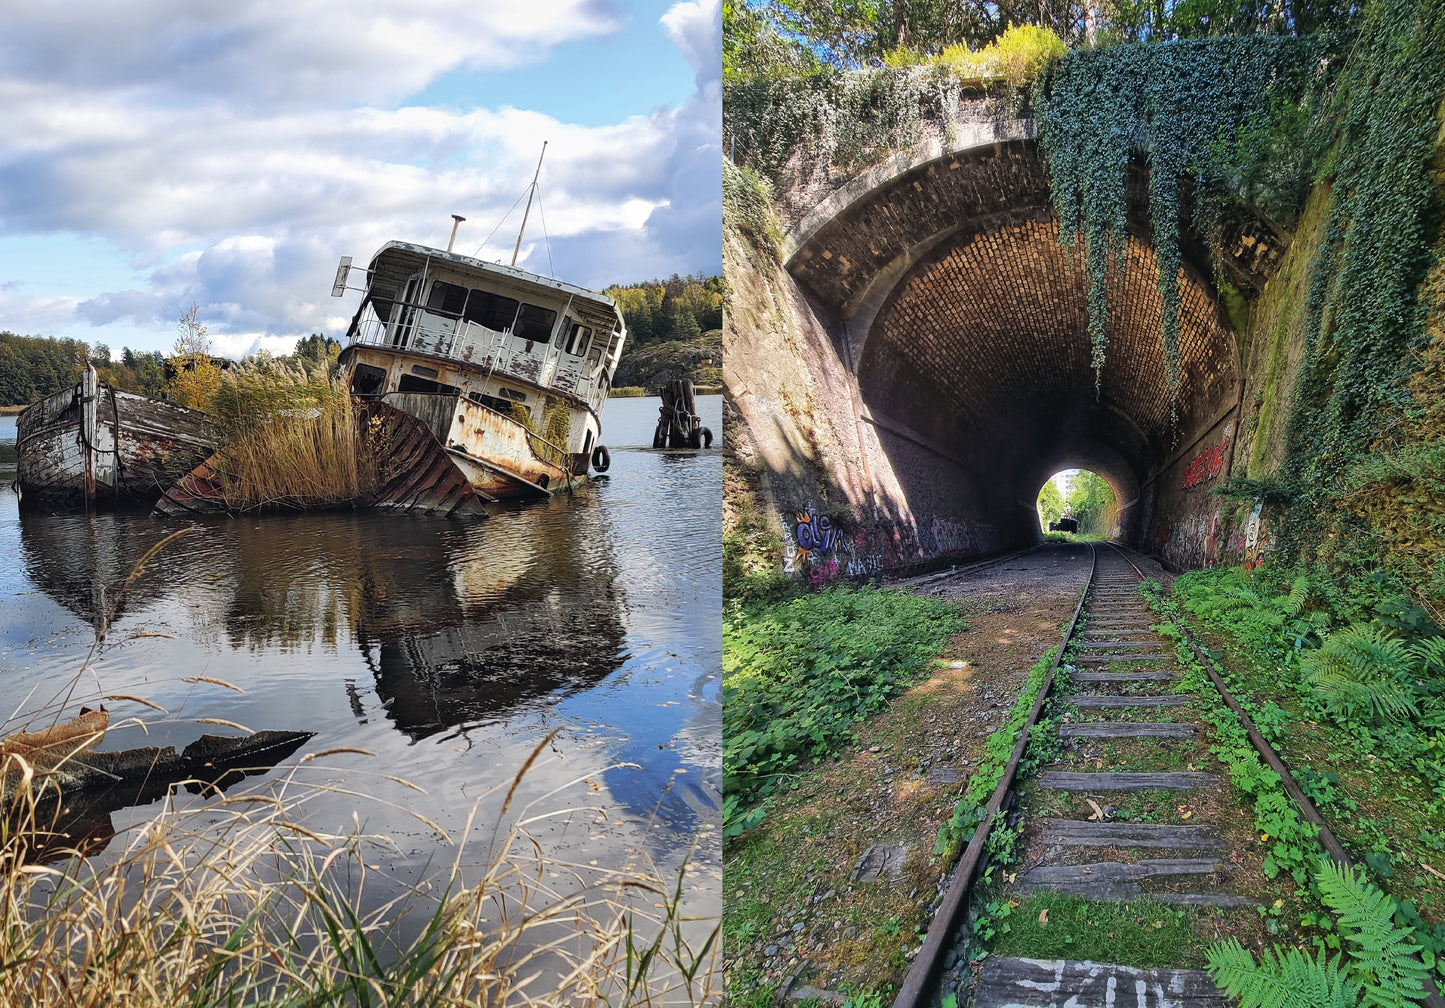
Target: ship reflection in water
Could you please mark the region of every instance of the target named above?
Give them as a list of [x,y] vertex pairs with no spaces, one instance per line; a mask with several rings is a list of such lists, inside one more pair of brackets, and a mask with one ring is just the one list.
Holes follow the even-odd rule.
[[[357,744],[353,738],[385,722],[411,745],[433,743],[440,776],[466,772],[441,765],[479,740],[522,719],[588,724],[584,733],[611,737],[610,760],[638,763],[637,769],[604,772],[613,799],[642,816],[657,814],[674,830],[692,831],[698,815],[715,817],[714,765],[691,763],[709,748],[695,708],[716,670],[716,633],[677,626],[630,635],[627,583],[666,584],[652,557],[642,556],[643,571],[619,574],[616,510],[605,506],[606,483],[593,483],[575,493],[501,510],[485,523],[352,512],[205,521],[145,561],[144,571],[127,585],[135,565],[165,536],[187,526],[134,515],[19,515],[20,548],[29,582],[107,637],[101,654],[109,692],[135,692],[175,711],[174,701],[154,695],[157,654],[179,676],[217,676],[245,690],[241,699],[186,698],[185,716],[239,719],[250,728],[317,731],[310,749]],[[113,731],[101,748],[188,743],[200,730],[182,719],[161,721],[140,738]],[[684,683],[656,689],[662,671]],[[686,787],[670,785],[680,769],[690,776]],[[138,633],[166,640],[133,642]]]
[[[524,709],[595,684],[624,662],[625,609],[610,555],[586,555],[564,498],[530,505],[505,539],[493,533],[502,523],[465,523],[414,517],[378,520],[374,515],[334,514],[227,521],[198,526],[152,559],[128,588],[125,583],[142,556],[175,527],[124,515],[58,516],[21,514],[22,544],[30,578],[40,589],[101,632],[109,621],[167,598],[215,599],[223,604],[215,614],[230,644],[240,650],[287,653],[313,646],[355,646],[374,677],[373,689],[393,725],[414,740],[506,719]],[[361,720],[371,717],[357,702],[352,711]]]
[[[368,797],[360,802],[339,791],[309,800],[319,827],[329,830],[363,806],[371,829],[410,837],[412,810],[457,830],[489,787],[505,789],[540,739],[559,728],[545,771],[533,768],[528,794],[547,794],[573,780],[589,780],[588,801],[605,804],[630,838],[576,831],[551,840],[576,859],[621,858],[642,842],[656,853],[683,851],[699,835],[715,859],[721,715],[720,459],[716,452],[647,452],[658,409],[654,399],[608,403],[612,469],[548,500],[492,508],[487,522],[356,512],[205,520],[145,561],[143,573],[126,583],[136,563],[184,523],[131,514],[20,514],[12,495],[0,498],[0,696],[13,717],[5,731],[77,712],[85,695],[45,708],[88,666],[80,693],[143,697],[166,711],[109,699],[110,725],[102,750],[192,745],[200,735],[232,732],[214,721],[235,722],[253,731],[315,732],[302,751],[367,750],[307,764],[302,773]],[[422,865],[435,849],[416,838],[393,864]],[[116,813],[116,830],[146,820],[149,807]],[[718,397],[707,397],[704,423],[721,430]],[[421,784],[424,797],[393,778]]]

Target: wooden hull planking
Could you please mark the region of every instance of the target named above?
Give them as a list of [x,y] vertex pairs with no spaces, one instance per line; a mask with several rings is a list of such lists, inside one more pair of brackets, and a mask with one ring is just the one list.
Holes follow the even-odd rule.
[[220,441],[220,429],[208,414],[104,385],[84,382],[42,399],[21,414],[17,423],[18,476],[23,503],[68,507],[120,507],[149,506],[175,481],[213,453]]

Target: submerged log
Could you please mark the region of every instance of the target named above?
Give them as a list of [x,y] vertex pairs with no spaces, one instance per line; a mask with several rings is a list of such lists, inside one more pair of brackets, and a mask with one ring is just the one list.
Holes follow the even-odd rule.
[[315,735],[310,732],[265,730],[240,737],[204,735],[178,752],[174,747],[146,747],[115,751],[100,751],[93,748],[103,740],[110,720],[107,711],[84,708],[76,718],[36,732],[17,731],[0,740],[0,753],[5,801],[12,799],[28,770],[32,776],[32,790],[37,792],[50,787],[63,791],[68,801],[89,789],[112,789],[122,784],[157,784],[163,788],[184,781],[204,787],[227,787],[244,776],[265,772]]
[[90,750],[103,739],[108,726],[108,713],[102,708],[98,710],[83,708],[76,718],[36,732],[18,731],[0,740],[0,762],[4,767],[3,774],[6,792],[16,783],[27,768],[36,775],[64,773],[76,757]]
[[157,801],[181,783],[192,793],[217,793],[250,776],[266,773],[312,738],[315,733],[267,730],[240,737],[202,736],[179,752],[173,747],[143,747],[117,751],[97,751],[92,747],[102,741],[108,722],[107,712],[84,710],[77,718],[38,732],[16,732],[0,741],[0,785],[3,789],[4,817],[14,828],[12,835],[24,862],[42,863],[103,850],[114,832],[110,814],[121,809]]

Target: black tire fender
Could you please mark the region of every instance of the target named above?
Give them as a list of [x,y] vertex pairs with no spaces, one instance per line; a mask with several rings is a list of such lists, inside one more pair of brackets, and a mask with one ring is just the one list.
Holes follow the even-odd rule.
[[702,441],[702,446],[705,448],[711,448],[713,440],[713,435],[710,429],[706,427],[702,427],[700,430]]
[[592,465],[595,470],[600,473],[606,472],[610,466],[610,454],[605,445],[598,444],[594,449],[592,453],[591,460]]

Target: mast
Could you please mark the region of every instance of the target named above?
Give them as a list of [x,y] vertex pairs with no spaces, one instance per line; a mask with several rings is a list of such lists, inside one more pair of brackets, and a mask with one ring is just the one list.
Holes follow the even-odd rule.
[[518,237],[514,247],[514,251],[510,265],[515,266],[528,217],[532,200],[536,190],[540,169],[548,141],[544,141],[534,177],[529,190],[528,200]]

